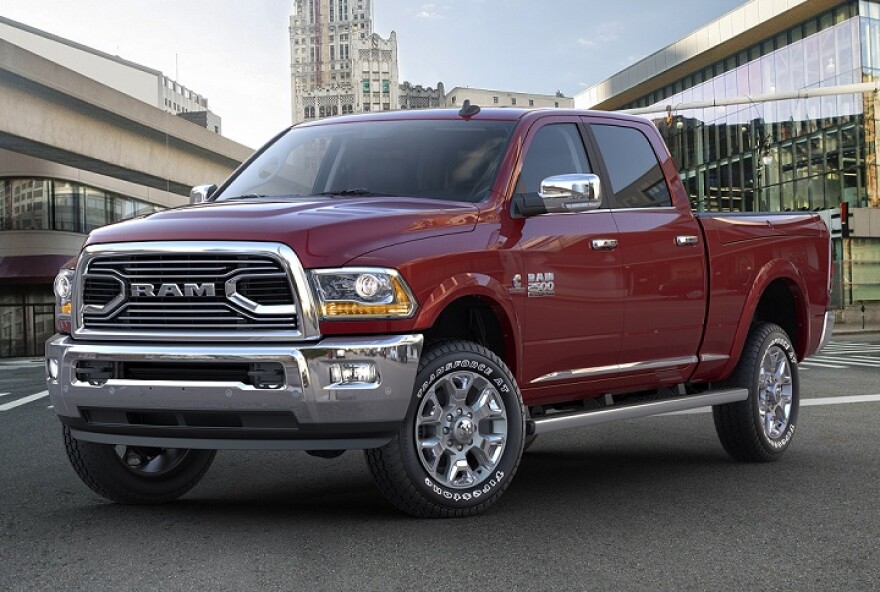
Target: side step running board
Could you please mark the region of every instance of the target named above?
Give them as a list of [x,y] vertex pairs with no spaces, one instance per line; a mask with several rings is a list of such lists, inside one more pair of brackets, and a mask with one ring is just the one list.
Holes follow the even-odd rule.
[[645,403],[614,406],[574,413],[567,413],[537,418],[529,422],[528,433],[538,434],[617,421],[646,417],[661,414],[735,402],[746,400],[748,396],[748,389],[730,389],[698,395],[680,396],[664,400]]

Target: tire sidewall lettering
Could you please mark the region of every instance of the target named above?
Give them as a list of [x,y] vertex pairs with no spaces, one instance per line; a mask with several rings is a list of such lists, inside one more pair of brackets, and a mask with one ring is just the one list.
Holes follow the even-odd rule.
[[767,345],[767,349],[775,345],[780,347],[785,353],[788,358],[790,363],[797,364],[797,357],[789,340],[783,337],[774,337]]
[[495,475],[487,483],[472,490],[463,492],[459,491],[451,491],[444,488],[435,482],[429,477],[425,477],[424,482],[427,487],[436,495],[446,500],[461,501],[465,502],[488,495],[503,481],[505,475],[504,471],[496,471]]
[[792,439],[796,429],[796,423],[790,423],[783,437],[775,440],[767,439],[769,445],[773,447],[774,449],[779,450],[786,448]]

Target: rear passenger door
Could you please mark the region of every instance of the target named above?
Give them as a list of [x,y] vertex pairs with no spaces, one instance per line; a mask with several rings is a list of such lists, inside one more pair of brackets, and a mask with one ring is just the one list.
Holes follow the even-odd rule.
[[705,320],[706,290],[705,256],[700,230],[687,202],[673,204],[671,193],[658,156],[664,160],[672,175],[677,175],[667,151],[648,122],[643,125],[607,118],[587,118],[589,133],[601,157],[599,165],[606,180],[603,187],[620,235],[619,245],[625,286],[623,331],[620,362],[621,368],[633,374],[645,371],[645,386],[652,386],[657,378],[666,383],[685,381],[694,367]]

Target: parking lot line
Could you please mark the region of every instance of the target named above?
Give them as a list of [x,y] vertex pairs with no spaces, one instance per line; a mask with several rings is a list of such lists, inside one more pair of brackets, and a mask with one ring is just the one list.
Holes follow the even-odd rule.
[[48,396],[48,391],[44,391],[37,393],[21,398],[2,405],[0,405],[0,412],[6,411],[28,403],[42,398]]
[[[815,398],[801,398],[800,402],[800,406],[816,406],[835,405],[870,402],[880,402],[880,393],[873,395],[861,395]],[[706,413],[711,413],[712,407],[702,407],[694,409],[674,412],[660,415],[684,415]]]

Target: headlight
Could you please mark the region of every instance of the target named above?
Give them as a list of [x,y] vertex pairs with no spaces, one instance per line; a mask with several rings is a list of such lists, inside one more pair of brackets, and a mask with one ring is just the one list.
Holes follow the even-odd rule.
[[72,302],[75,270],[65,268],[60,270],[53,283],[56,302],[56,311],[55,320],[56,330],[60,333],[69,334],[71,329]]
[[395,270],[378,268],[344,268],[311,271],[319,306],[320,315],[325,319],[351,319],[406,318],[411,317],[416,308],[415,300],[405,282]]
[[73,270],[63,270],[55,277],[54,287],[54,291],[57,298],[64,300],[69,300],[72,293],[73,278],[71,273],[67,273]]

